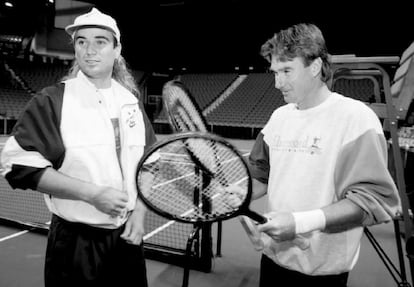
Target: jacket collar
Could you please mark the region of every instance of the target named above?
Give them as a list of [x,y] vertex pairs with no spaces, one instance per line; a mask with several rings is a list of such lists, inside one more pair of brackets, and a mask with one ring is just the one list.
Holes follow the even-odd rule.
[[[114,92],[118,98],[118,100],[121,105],[132,104],[137,104],[138,101],[134,94],[133,94],[123,86],[115,80],[112,77],[111,82],[111,84],[113,88]],[[82,71],[79,71],[76,77],[76,79],[77,79],[90,88],[95,90],[97,89],[95,86],[87,77]]]

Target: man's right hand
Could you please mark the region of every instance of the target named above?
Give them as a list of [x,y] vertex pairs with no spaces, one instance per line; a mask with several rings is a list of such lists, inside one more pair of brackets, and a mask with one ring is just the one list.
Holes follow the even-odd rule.
[[93,194],[88,201],[91,204],[96,208],[102,212],[110,215],[114,217],[120,216],[124,214],[128,201],[128,197],[127,193],[110,187],[104,186],[99,186],[93,193]]

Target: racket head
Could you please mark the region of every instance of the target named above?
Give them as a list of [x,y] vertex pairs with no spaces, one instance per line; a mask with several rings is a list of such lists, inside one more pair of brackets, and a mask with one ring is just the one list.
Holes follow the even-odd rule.
[[[234,217],[247,210],[251,199],[252,183],[247,164],[242,156],[234,146],[219,136],[207,133],[197,132],[188,132],[175,134],[153,145],[142,157],[137,167],[136,180],[138,196],[149,209],[161,216],[169,219],[187,223],[213,222]],[[241,192],[240,201],[237,205],[229,204],[227,200],[229,193],[227,187],[232,184],[237,184]],[[217,163],[218,157],[221,163]]]
[[168,115],[169,121],[174,130],[179,132],[198,131],[207,132],[207,122],[199,106],[192,95],[189,89],[185,85],[185,84],[178,80],[172,80],[165,83],[163,87],[162,94],[163,103]]

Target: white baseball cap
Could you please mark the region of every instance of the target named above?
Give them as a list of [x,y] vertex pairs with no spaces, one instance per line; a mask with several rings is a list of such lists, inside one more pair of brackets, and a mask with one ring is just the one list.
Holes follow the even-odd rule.
[[116,39],[120,44],[120,30],[118,29],[116,21],[110,16],[101,12],[97,8],[92,8],[92,10],[85,14],[78,16],[75,20],[73,24],[67,26],[65,29],[66,32],[73,37],[76,30],[81,27],[86,26],[93,26],[102,27],[109,30],[113,32]]

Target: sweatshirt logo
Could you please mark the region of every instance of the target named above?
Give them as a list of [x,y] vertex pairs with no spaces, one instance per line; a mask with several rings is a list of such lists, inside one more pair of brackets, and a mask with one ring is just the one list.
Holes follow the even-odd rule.
[[317,154],[321,153],[321,149],[319,145],[319,143],[321,139],[320,137],[314,137],[313,140],[313,142],[309,149],[310,154],[312,154],[317,153]]
[[316,154],[320,154],[322,150],[321,145],[321,141],[322,141],[321,137],[315,136],[306,136],[305,138],[301,139],[283,140],[279,135],[275,135],[273,143],[271,147],[277,151],[287,152],[302,153],[307,153],[312,155]]

